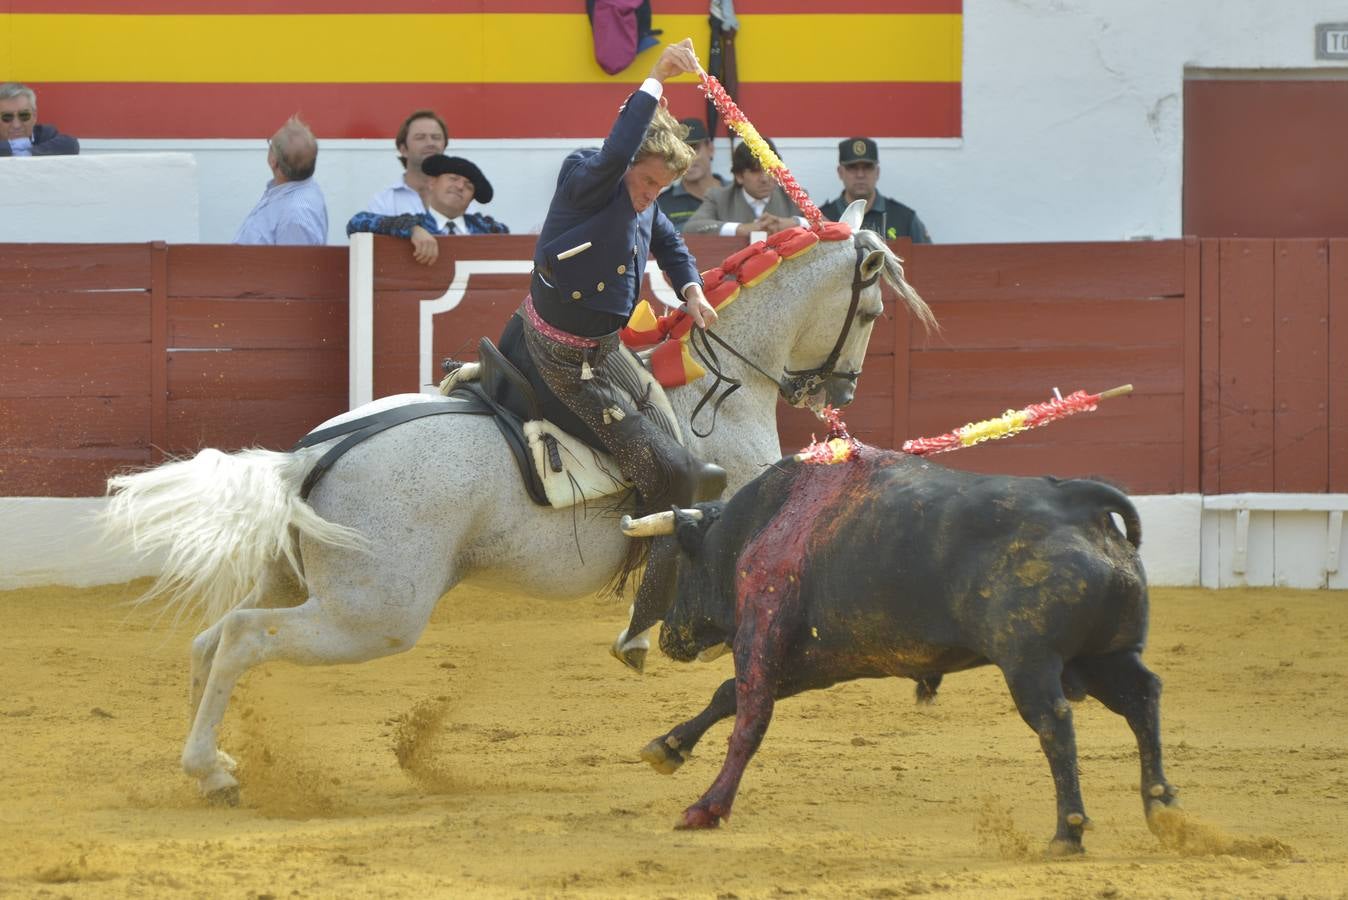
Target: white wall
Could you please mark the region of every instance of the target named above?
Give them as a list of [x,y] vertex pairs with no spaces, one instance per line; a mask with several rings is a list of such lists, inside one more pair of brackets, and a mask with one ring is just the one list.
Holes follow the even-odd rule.
[[[1133,496],[1142,524],[1142,559],[1150,584],[1157,586],[1201,586],[1213,588],[1248,586],[1348,589],[1348,529],[1342,529],[1342,512],[1348,509],[1348,495],[1316,495],[1306,498],[1314,510],[1289,510],[1293,495],[1254,494],[1204,498],[1197,494]],[[142,559],[102,541],[95,518],[106,502],[104,498],[0,498],[0,590],[48,584],[87,586],[158,574],[163,555]],[[1235,538],[1234,510],[1221,502],[1234,499],[1252,510],[1247,541],[1241,550]],[[1334,527],[1331,510],[1338,510],[1338,528]],[[1268,510],[1269,505],[1284,507],[1282,511]]]
[[198,169],[193,154],[159,151],[145,156],[105,155],[94,157],[59,156],[22,158],[0,157],[0,243],[49,242],[59,243],[168,241],[178,243],[199,242]]
[[[1132,0],[977,0],[965,4],[963,140],[881,141],[882,190],[916,208],[939,242],[1102,240],[1179,237],[1181,227],[1182,103],[1185,68],[1269,70],[1266,75],[1348,76],[1348,67],[1314,60],[1314,25],[1348,20],[1348,7],[1328,0]],[[182,149],[197,155],[201,181],[201,239],[206,242],[227,242],[267,181],[264,140],[251,141],[85,141],[86,152]],[[558,163],[571,148],[599,142],[593,141],[451,141],[450,152],[477,161],[497,189],[497,198],[485,210],[519,232],[535,231],[545,213]],[[332,242],[342,242],[345,220],[401,173],[390,141],[322,141],[317,176],[328,197]],[[838,189],[835,169],[837,137],[824,139],[782,139],[778,147],[800,182],[821,203]],[[827,65],[846,66],[835,49],[824,49]],[[718,171],[729,171],[725,140],[718,150]]]

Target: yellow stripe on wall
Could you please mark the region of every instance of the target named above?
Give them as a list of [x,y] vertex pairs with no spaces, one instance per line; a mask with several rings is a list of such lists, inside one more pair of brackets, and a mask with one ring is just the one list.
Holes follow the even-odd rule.
[[[588,19],[583,14],[307,15],[154,15],[0,14],[0,46],[13,49],[1,69],[31,82],[286,83],[368,82],[423,83],[577,83],[613,81],[581,48],[593,46]],[[740,81],[768,82],[959,82],[961,75],[961,16],[935,14],[743,15],[737,49]],[[705,63],[709,38],[706,16],[655,16],[654,23],[672,41],[691,34]],[[656,57],[650,53],[640,56],[625,79],[643,75]]]

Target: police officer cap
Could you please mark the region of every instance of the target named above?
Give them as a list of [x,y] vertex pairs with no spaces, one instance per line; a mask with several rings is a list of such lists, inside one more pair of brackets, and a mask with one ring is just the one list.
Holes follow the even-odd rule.
[[839,163],[843,165],[860,162],[878,163],[878,148],[876,142],[868,138],[856,137],[841,141],[839,145]]
[[704,123],[699,119],[695,117],[679,119],[679,123],[689,128],[688,134],[684,139],[687,144],[694,146],[704,141],[708,140],[709,135]]
[[436,154],[424,160],[421,167],[424,174],[432,177],[447,174],[459,175],[468,179],[474,185],[474,200],[481,204],[489,203],[494,194],[492,186],[477,166],[467,159]]

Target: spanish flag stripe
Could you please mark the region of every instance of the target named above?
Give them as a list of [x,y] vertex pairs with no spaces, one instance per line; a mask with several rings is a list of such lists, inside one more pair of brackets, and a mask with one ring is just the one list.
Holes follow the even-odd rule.
[[[385,14],[433,13],[450,14],[496,14],[501,13],[576,14],[579,0],[214,0],[196,0],[190,4],[191,13],[207,15],[342,14],[380,13]],[[738,0],[735,6],[737,16],[769,14],[832,15],[867,14],[962,14],[963,0],[829,0]],[[0,13],[151,15],[183,14],[187,5],[181,0],[9,0],[0,4]],[[659,0],[655,15],[697,15],[705,19],[709,10],[707,0]],[[683,37],[666,34],[666,38],[677,40]]]
[[[43,117],[84,138],[177,139],[220,138],[265,138],[289,116],[298,112],[321,138],[391,138],[408,110],[430,107],[439,110],[449,122],[452,140],[558,138],[597,141],[608,132],[617,109],[633,86],[614,84],[449,84],[443,83],[205,84],[33,82],[40,95]],[[761,133],[774,138],[864,134],[874,137],[958,137],[961,123],[961,92],[959,83],[757,83],[742,85],[739,102]],[[703,115],[706,102],[692,84],[675,84],[667,91],[671,108],[678,116]]]
[[[372,81],[474,83],[612,83],[590,54],[573,52],[590,44],[589,22],[584,15],[546,16],[519,14],[465,15],[405,15],[370,15],[180,16],[35,15],[11,16],[12,70],[29,80],[43,82],[342,83],[363,72]],[[833,17],[772,15],[752,18],[755,40],[737,43],[740,82],[820,82],[820,68],[802,64],[796,55],[782,50],[808,41],[815,47],[846,47],[861,33],[883,51],[849,56],[845,69],[849,81],[958,82],[961,74],[960,35],[961,17],[944,15],[862,15]],[[456,47],[455,52],[382,55],[372,48],[405,46],[409,35],[416,35],[428,47]],[[696,17],[667,16],[661,20],[668,33],[705,33],[705,22]],[[708,35],[700,42],[699,53],[706,59]]]

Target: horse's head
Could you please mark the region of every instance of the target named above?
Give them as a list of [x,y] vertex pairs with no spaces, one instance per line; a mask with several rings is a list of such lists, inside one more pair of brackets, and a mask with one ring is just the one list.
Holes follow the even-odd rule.
[[[852,228],[852,240],[827,249],[828,270],[821,273],[820,291],[809,306],[808,319],[798,333],[800,337],[790,357],[813,362],[796,369],[789,364],[786,371],[787,400],[794,406],[807,406],[817,412],[827,405],[840,408],[852,402],[875,321],[883,314],[881,278],[892,286],[911,312],[930,330],[936,323],[930,309],[905,279],[901,261],[875,233],[860,229],[866,203],[859,200],[851,204],[840,220]],[[833,270],[850,267],[850,273]]]

